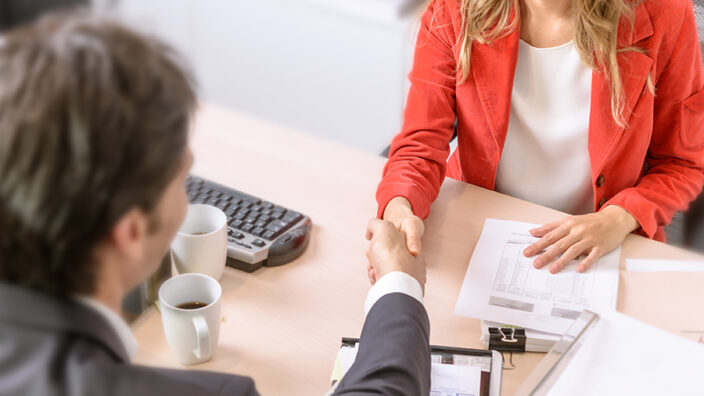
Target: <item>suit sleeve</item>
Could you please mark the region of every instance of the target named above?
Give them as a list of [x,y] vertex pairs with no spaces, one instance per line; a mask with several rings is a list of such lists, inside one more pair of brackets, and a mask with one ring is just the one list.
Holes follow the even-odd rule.
[[376,195],[378,206],[377,216],[381,218],[389,201],[396,196],[402,196],[409,200],[415,215],[423,218],[427,217],[431,203],[435,200],[446,174],[447,160],[450,151],[449,144],[454,132],[456,71],[454,29],[444,0],[433,0],[422,17],[416,44],[412,70],[409,76],[410,84],[402,130],[392,141],[388,159]]
[[655,107],[653,125],[653,131],[647,155],[648,170],[633,187],[622,190],[608,201],[604,207],[610,204],[621,206],[632,214],[641,226],[640,233],[651,238],[655,236],[659,226],[668,224],[677,210],[684,210],[700,192],[704,183],[704,74],[694,15],[690,2],[688,6],[684,6],[684,17],[669,62],[665,67],[656,85]]
[[430,391],[430,375],[429,322],[427,314],[422,304],[414,298],[402,293],[390,293],[379,299],[369,312],[361,336],[358,353],[354,363],[345,375],[333,394],[337,396],[346,395],[428,395]]

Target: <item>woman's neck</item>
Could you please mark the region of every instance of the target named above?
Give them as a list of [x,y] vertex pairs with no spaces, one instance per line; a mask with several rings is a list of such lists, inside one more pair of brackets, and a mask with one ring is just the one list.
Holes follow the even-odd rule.
[[522,39],[534,47],[554,47],[568,42],[572,40],[573,32],[573,26],[570,14],[571,0],[521,0],[521,30],[520,34]]

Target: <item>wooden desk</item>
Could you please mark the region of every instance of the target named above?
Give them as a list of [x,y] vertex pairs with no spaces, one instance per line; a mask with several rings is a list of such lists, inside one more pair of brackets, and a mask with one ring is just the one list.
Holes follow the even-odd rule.
[[[359,336],[363,320],[363,304],[369,285],[366,273],[364,230],[367,222],[376,212],[375,191],[386,159],[288,129],[213,105],[206,105],[199,113],[193,138],[193,147],[196,158],[194,173],[308,214],[315,224],[310,245],[302,257],[282,267],[262,269],[250,274],[227,268],[221,283],[223,287],[223,316],[219,347],[211,362],[187,368],[219,371],[253,376],[262,395],[322,395],[329,387],[329,376],[342,336]],[[497,193],[447,179],[427,221],[423,244],[428,266],[425,302],[431,321],[431,344],[481,348],[479,321],[453,315],[454,306],[474,247],[486,217],[542,223],[559,218],[561,213]],[[135,361],[141,364],[182,368],[172,357],[165,340],[159,314],[152,308],[132,325],[140,345]],[[691,253],[636,236],[628,236],[621,257],[694,258]],[[502,394],[511,395],[542,357],[539,353],[514,354],[515,371],[504,371]]]

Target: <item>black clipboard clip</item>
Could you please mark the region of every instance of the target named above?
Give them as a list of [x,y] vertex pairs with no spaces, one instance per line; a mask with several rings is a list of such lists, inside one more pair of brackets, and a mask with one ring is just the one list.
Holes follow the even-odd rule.
[[512,327],[489,327],[489,349],[496,350],[502,352],[525,352],[526,348],[526,338],[525,329]]

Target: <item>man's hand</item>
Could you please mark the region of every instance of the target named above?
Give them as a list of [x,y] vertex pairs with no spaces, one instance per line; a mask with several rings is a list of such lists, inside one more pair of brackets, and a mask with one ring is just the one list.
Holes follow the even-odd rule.
[[414,277],[420,284],[423,289],[426,281],[426,268],[424,260],[421,255],[414,256],[408,251],[406,241],[406,236],[403,232],[398,230],[391,222],[377,219],[371,219],[368,224],[366,233],[366,237],[370,242],[366,255],[369,261],[367,268],[370,281],[373,284],[387,274],[394,271],[402,271]]
[[573,260],[581,256],[587,256],[578,264],[577,271],[584,272],[600,257],[610,252],[621,244],[628,234],[638,227],[638,223],[633,216],[624,209],[613,204],[596,213],[578,216],[570,216],[530,231],[532,235],[541,239],[525,249],[524,253],[526,257],[539,256],[533,261],[535,268],[541,268],[546,265],[550,264],[549,269],[550,273],[557,273]]
[[406,238],[406,243],[408,251],[415,256],[420,254],[421,250],[421,240],[424,230],[424,225],[422,220],[413,213],[410,203],[406,198],[398,196],[388,202],[383,215],[383,219],[392,222],[394,226],[405,234]]

